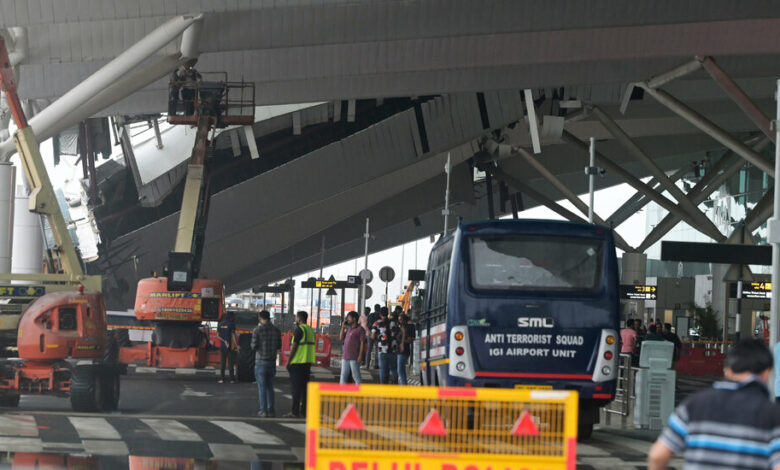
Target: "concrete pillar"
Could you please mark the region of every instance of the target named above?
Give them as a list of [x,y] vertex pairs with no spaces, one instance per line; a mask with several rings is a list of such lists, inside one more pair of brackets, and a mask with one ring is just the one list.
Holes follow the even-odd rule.
[[11,273],[11,267],[13,240],[14,212],[15,168],[10,162],[0,162],[0,273]]
[[42,272],[43,244],[39,215],[28,211],[28,196],[26,188],[22,185],[16,186],[15,213],[13,228],[13,248],[12,273],[32,274]]
[[[646,282],[646,269],[647,255],[643,253],[624,253],[622,257],[622,261],[621,284],[628,285],[633,284],[644,285]],[[642,319],[644,324],[648,323],[645,317],[645,306],[643,300],[621,300],[621,305],[622,319],[624,320],[630,317]]]

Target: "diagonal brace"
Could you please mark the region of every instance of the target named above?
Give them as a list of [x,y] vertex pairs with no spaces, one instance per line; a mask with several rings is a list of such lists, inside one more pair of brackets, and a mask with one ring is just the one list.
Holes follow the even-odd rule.
[[[596,158],[600,166],[615,174],[625,182],[646,195],[669,212],[675,214],[684,220],[687,216],[686,212],[673,202],[640,180],[616,163],[597,151]],[[562,136],[564,140],[583,150],[584,153],[589,147],[568,131],[564,130]],[[725,236],[718,232],[717,237],[713,237],[719,242],[725,240]],[[709,236],[706,230],[694,225],[694,228]]]
[[[696,204],[700,204],[724,183],[744,166],[744,161],[740,159],[726,167],[731,161],[734,153],[729,153],[721,158],[718,162],[692,189],[689,193],[692,202]],[[659,240],[681,220],[681,217],[670,213],[656,225],[639,246],[638,249],[643,252]],[[765,138],[759,141],[753,148],[758,151],[764,148],[769,144],[769,140]],[[718,173],[721,168],[725,168],[722,173]]]
[[604,113],[599,107],[593,106],[593,114],[627,151],[632,156],[647,168],[665,190],[669,192],[678,202],[679,206],[688,214],[688,218],[694,220],[698,225],[706,230],[706,234],[714,238],[721,234],[713,222],[694,205],[677,185],[670,180],[664,172],[657,166],[653,160],[644,153],[639,147],[612,118]]
[[645,83],[639,83],[636,85],[641,87],[649,94],[660,103],[731,150],[773,178],[774,178],[774,169],[769,161],[759,154],[691,108],[686,105],[670,94],[660,89],[653,89]]

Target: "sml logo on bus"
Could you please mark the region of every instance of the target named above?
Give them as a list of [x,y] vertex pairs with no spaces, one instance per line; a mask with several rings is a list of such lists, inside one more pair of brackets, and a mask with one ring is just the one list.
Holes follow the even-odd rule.
[[554,323],[553,319],[548,317],[544,318],[534,317],[518,317],[517,322],[517,326],[521,328],[554,328]]

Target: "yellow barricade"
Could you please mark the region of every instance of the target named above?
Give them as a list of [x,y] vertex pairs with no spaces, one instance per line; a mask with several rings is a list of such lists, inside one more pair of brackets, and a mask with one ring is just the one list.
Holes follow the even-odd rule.
[[306,470],[532,470],[575,469],[578,404],[577,392],[566,391],[465,388],[412,387],[385,385],[343,385],[324,383],[309,383],[306,448]]

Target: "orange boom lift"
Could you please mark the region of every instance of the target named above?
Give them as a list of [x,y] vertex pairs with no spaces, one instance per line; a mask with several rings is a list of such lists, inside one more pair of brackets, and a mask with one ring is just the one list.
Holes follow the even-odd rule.
[[[7,358],[0,361],[0,406],[18,406],[21,394],[50,394],[68,396],[75,411],[115,410],[119,400],[119,379],[116,344],[107,341],[105,307],[100,288],[100,276],[85,276],[58,204],[32,129],[28,124],[16,92],[16,86],[4,40],[0,37],[0,81],[17,128],[14,139],[30,189],[30,210],[48,218],[57,247],[56,252],[64,272],[44,274],[1,274],[0,280],[31,282],[28,286],[11,285],[3,290],[19,290],[34,300],[17,316],[3,314],[3,329],[16,329],[14,349],[5,335],[2,349],[5,356],[9,356],[15,348],[19,358]],[[85,286],[91,291],[85,292]]]
[[[254,121],[254,83],[228,82],[226,78],[220,81],[203,81],[199,80],[171,82],[172,100],[169,106],[168,123],[197,126],[196,137],[187,172],[174,250],[168,254],[167,276],[141,279],[137,287],[134,312],[137,319],[155,323],[151,342],[120,348],[120,362],[167,368],[195,367],[201,368],[209,364],[218,364],[218,351],[209,350],[208,331],[203,322],[215,322],[222,318],[225,308],[224,286],[221,281],[199,277],[209,203],[209,194],[204,183],[207,155],[212,147],[215,129],[235,125],[251,125]],[[183,101],[178,99],[178,90],[182,90]]]

